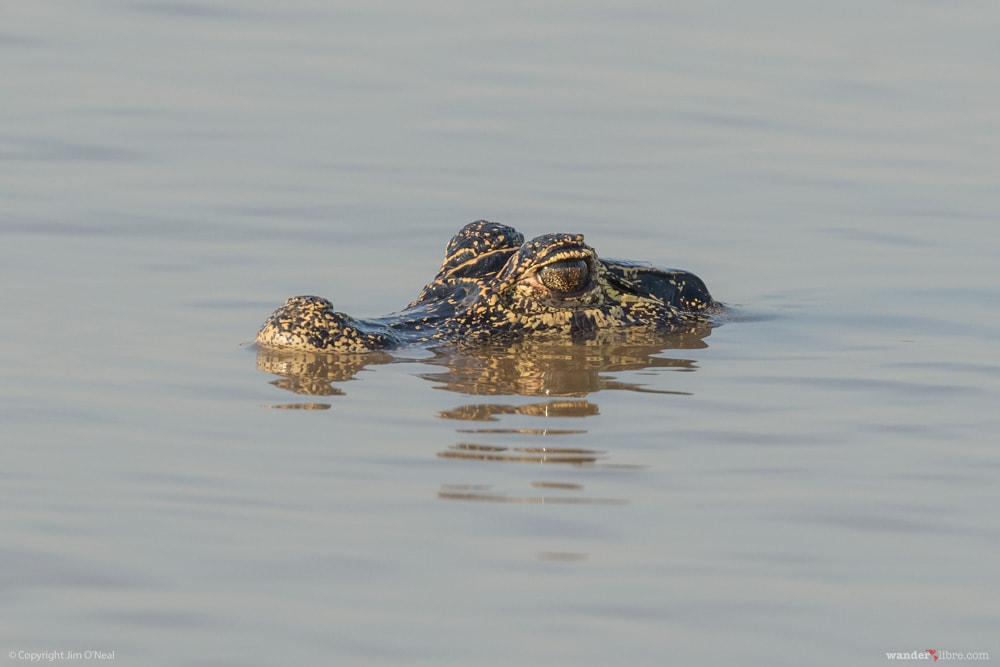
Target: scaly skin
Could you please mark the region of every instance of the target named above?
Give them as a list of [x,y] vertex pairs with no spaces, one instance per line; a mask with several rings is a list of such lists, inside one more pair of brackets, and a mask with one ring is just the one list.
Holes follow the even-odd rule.
[[579,234],[546,234],[527,242],[514,228],[492,222],[478,221],[465,226],[448,244],[445,260],[437,275],[403,311],[381,318],[360,320],[334,310],[333,303],[316,296],[291,297],[266,320],[255,338],[261,346],[315,352],[357,352],[395,348],[411,344],[446,343],[474,344],[511,341],[527,336],[565,336],[585,339],[606,331],[629,327],[669,332],[702,320],[718,306],[699,277],[684,271],[662,269],[637,262],[601,259]]

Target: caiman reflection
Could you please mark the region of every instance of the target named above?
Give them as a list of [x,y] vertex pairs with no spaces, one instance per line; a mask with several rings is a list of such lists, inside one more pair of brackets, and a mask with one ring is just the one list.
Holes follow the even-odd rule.
[[[609,341],[583,343],[523,341],[504,346],[444,347],[431,350],[432,356],[415,360],[395,357],[388,353],[335,354],[294,351],[263,347],[257,348],[257,369],[281,377],[271,383],[295,394],[310,396],[333,396],[345,393],[339,384],[348,382],[364,369],[390,363],[416,363],[439,367],[443,370],[419,374],[440,389],[470,395],[581,397],[604,390],[652,391],[640,383],[620,381],[609,373],[654,369],[695,370],[694,360],[664,355],[673,350],[706,348],[712,326],[703,323],[685,331],[664,336],[623,334]],[[505,408],[495,411],[486,408],[485,413],[504,414]],[[472,409],[473,414],[484,410]]]
[[[610,460],[609,448],[578,447],[574,441],[588,433],[580,422],[600,415],[599,405],[589,398],[602,391],[622,391],[682,395],[687,392],[651,388],[637,381],[620,379],[619,373],[662,370],[688,372],[697,369],[694,361],[678,353],[683,350],[704,348],[712,327],[706,324],[666,336],[628,335],[609,340],[585,342],[521,341],[501,347],[475,346],[450,346],[429,350],[431,356],[419,359],[399,358],[386,353],[330,354],[259,348],[257,355],[258,369],[281,377],[272,384],[312,401],[271,406],[306,409],[329,408],[332,403],[315,402],[316,397],[332,397],[345,394],[344,386],[363,370],[391,363],[420,364],[424,370],[417,375],[437,388],[459,395],[484,397],[439,411],[437,417],[457,422],[457,441],[437,452],[438,458],[496,464],[544,465],[547,469],[573,467],[633,469],[644,466]],[[539,480],[531,488],[547,490],[545,494],[502,493],[488,485],[444,484],[438,494],[441,499],[526,503],[624,503],[622,499],[592,497],[581,492],[582,486]]]

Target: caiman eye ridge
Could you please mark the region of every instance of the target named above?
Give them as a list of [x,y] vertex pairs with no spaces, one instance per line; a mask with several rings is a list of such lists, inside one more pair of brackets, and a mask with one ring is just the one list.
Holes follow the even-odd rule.
[[590,283],[590,266],[586,259],[570,259],[554,262],[540,268],[537,273],[539,281],[546,287],[556,292],[567,294],[577,293],[585,289]]
[[352,353],[422,344],[479,344],[504,343],[538,334],[564,336],[570,341],[584,328],[593,334],[633,327],[669,332],[707,320],[707,314],[721,309],[698,276],[681,270],[663,269],[637,262],[600,258],[580,234],[545,234],[526,242],[517,230],[495,222],[477,221],[463,227],[447,246],[445,260],[436,276],[405,309],[382,318],[358,319],[337,311],[329,300],[314,296],[291,297],[264,322],[255,339],[260,346],[303,352]]

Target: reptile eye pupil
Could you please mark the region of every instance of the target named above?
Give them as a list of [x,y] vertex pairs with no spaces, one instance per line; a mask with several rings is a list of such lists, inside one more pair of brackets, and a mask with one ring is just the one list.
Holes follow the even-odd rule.
[[583,259],[575,259],[556,262],[541,268],[538,272],[539,279],[544,286],[554,291],[562,293],[570,293],[577,292],[585,288],[590,280],[590,272],[588,262]]

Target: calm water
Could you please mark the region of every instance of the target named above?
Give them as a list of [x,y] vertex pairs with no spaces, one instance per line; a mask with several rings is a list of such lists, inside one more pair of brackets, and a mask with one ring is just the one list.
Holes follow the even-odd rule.
[[[1000,653],[1000,484],[1000,356],[1000,189],[1000,9],[993,3],[657,3],[457,3],[67,2],[8,3],[0,12],[0,316],[5,334],[0,356],[0,655],[23,664],[29,652],[114,651],[113,665],[717,665],[886,664],[886,652],[936,650]],[[527,345],[475,354],[421,350],[358,359],[268,354],[247,345],[265,316],[290,294],[319,293],[357,316],[378,316],[404,306],[435,272],[450,235],[477,217],[509,223],[530,237],[552,231],[583,232],[600,253],[693,270],[736,312],[723,326],[653,341],[588,347]]]

